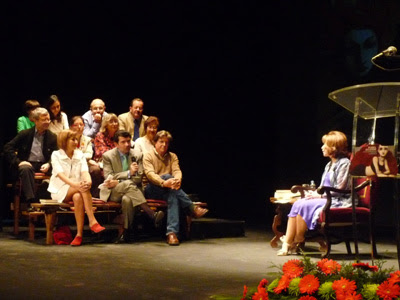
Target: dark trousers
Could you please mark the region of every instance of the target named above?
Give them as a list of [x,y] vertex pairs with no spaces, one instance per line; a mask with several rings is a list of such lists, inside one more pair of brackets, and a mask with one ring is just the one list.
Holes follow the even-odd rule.
[[35,197],[35,180],[34,178],[35,172],[40,172],[40,168],[43,163],[39,162],[31,162],[32,166],[23,165],[19,167],[19,177],[21,181],[21,187],[22,193],[26,200],[29,201],[33,201]]

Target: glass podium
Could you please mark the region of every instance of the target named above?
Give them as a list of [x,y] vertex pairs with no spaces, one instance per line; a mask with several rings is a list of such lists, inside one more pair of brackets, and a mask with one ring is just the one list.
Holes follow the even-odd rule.
[[[356,85],[347,87],[333,91],[328,94],[328,98],[345,108],[353,114],[352,145],[352,153],[355,154],[357,143],[357,125],[359,118],[367,120],[373,120],[372,131],[369,143],[373,144],[375,140],[376,119],[390,117],[395,117],[393,142],[394,148],[394,154],[398,157],[399,114],[400,92],[400,82],[379,82],[377,83],[372,83]],[[395,219],[397,250],[398,263],[400,269],[400,214],[399,210],[400,206],[398,202],[400,200],[398,187],[400,176],[399,174],[393,177],[386,177],[395,180],[393,197],[395,213]],[[357,235],[356,224],[356,220],[353,218],[353,225],[355,236],[354,240],[356,249],[356,253],[358,253]],[[354,209],[354,200],[353,207]]]

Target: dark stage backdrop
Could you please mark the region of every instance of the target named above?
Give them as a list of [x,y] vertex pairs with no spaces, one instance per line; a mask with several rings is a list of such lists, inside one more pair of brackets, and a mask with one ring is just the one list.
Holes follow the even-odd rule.
[[178,154],[183,174],[183,189],[188,193],[198,193],[201,200],[209,203],[211,216],[269,222],[265,200],[272,190],[267,178],[274,170],[269,160],[272,151],[271,130],[276,114],[274,107],[277,91],[268,89],[265,74],[265,47],[269,41],[263,8],[243,2],[220,3],[202,2],[188,4],[166,3],[155,5],[102,3],[69,5],[49,4],[9,5],[3,13],[7,21],[6,66],[6,91],[3,95],[3,107],[8,107],[3,120],[2,145],[16,134],[15,126],[17,117],[23,113],[21,107],[25,99],[34,98],[43,103],[49,94],[59,95],[63,109],[69,117],[87,112],[91,99],[98,97],[104,100],[108,111],[118,114],[128,111],[132,97],[140,97],[145,101],[144,114],[159,116],[161,123],[160,129],[171,131],[174,139],[170,149]]
[[[321,136],[332,130],[339,130],[345,132],[351,145],[353,114],[349,112],[329,99],[328,94],[332,91],[353,85],[373,82],[400,81],[400,71],[390,72],[384,71],[372,65],[371,58],[391,45],[400,50],[399,1],[340,1],[281,1],[280,14],[280,78],[279,131],[281,138],[278,143],[279,150],[275,165],[277,173],[275,188],[289,188],[292,184],[307,183],[314,179],[319,185],[323,169],[328,160],[321,155]],[[377,120],[376,142],[384,144],[394,144],[393,117]],[[357,145],[368,142],[368,138],[371,133],[372,123],[359,121]]]
[[[368,64],[369,58],[391,45],[399,47],[399,8],[396,1],[295,1],[261,4],[251,1],[201,1],[184,4],[166,2],[158,5],[142,4],[80,4],[63,6],[57,3],[3,5],[2,16],[6,22],[4,70],[3,112],[1,138],[2,145],[14,136],[17,117],[22,114],[21,107],[26,98],[35,98],[42,102],[50,94],[57,94],[68,117],[86,112],[92,99],[98,97],[106,101],[107,111],[119,114],[128,110],[132,97],[141,97],[145,102],[145,114],[159,116],[162,129],[170,130],[174,138],[171,149],[178,154],[184,176],[183,189],[189,193],[198,193],[203,201],[208,202],[213,216],[258,222],[270,226],[274,209],[268,202],[275,189],[287,189],[294,184],[315,181],[319,183],[323,168],[327,161],[321,154],[321,136],[331,130],[341,130],[351,138],[352,115],[327,98],[328,93],[339,88],[359,83],[398,80],[399,72],[386,73]],[[370,129],[368,123],[362,133],[365,139]]]

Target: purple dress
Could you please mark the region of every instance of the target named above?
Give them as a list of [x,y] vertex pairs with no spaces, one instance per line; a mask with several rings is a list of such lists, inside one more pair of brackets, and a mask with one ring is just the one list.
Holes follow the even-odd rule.
[[[316,210],[323,207],[326,203],[326,198],[311,198],[307,199],[303,198],[295,202],[294,203],[287,217],[295,217],[299,215],[303,218],[306,223],[307,227],[311,230],[315,229],[316,224],[313,220],[313,217]],[[323,186],[331,186],[330,181],[330,176],[331,171],[327,172],[324,178]]]

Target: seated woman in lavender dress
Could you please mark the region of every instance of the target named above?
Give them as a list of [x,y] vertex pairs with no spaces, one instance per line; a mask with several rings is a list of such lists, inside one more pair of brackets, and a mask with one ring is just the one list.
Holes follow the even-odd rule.
[[[286,234],[283,240],[282,249],[278,251],[277,255],[281,256],[290,254],[296,250],[298,244],[303,242],[305,233],[307,229],[314,229],[319,215],[326,202],[326,196],[318,194],[315,190],[307,193],[305,198],[299,200],[294,203],[288,216],[288,220]],[[350,178],[349,174],[350,160],[348,159],[347,144],[347,140],[346,135],[338,131],[332,131],[322,137],[323,144],[321,148],[324,157],[331,158],[326,166],[322,176],[321,186],[330,186],[339,189],[350,189]],[[351,195],[340,195],[332,193],[332,202],[331,207],[351,207]]]

